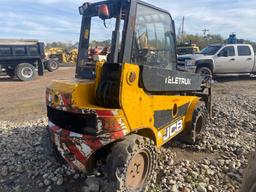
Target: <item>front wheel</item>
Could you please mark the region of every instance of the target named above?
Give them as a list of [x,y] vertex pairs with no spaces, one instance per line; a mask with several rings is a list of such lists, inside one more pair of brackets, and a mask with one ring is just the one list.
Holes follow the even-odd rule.
[[189,127],[187,127],[177,136],[177,140],[183,143],[189,144],[192,145],[196,143],[201,132],[205,130],[207,121],[207,112],[206,108],[204,104],[199,104],[196,108],[193,114],[192,119],[192,120]]
[[52,72],[58,69],[59,67],[59,62],[55,60],[48,60],[46,63],[46,69],[50,72]]
[[129,135],[122,141],[115,144],[112,148],[112,152],[108,155],[106,163],[106,171],[108,179],[108,189],[111,191],[145,191],[147,188],[150,181],[154,179],[157,157],[156,149],[151,140],[147,138],[137,135]]
[[28,63],[22,63],[18,65],[15,70],[15,74],[19,80],[23,81],[27,81],[32,80],[34,79],[36,75],[36,71],[34,66]]
[[204,76],[205,80],[209,80],[212,79],[213,74],[211,69],[208,67],[199,67],[196,71],[196,73],[202,75],[200,76]]

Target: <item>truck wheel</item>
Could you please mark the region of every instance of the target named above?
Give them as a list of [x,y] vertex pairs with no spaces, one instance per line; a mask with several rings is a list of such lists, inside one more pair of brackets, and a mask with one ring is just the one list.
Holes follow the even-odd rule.
[[56,162],[60,164],[66,164],[66,163],[64,159],[61,155],[57,148],[57,147],[51,140],[50,132],[49,132],[48,128],[46,128],[43,133],[41,141],[41,145],[44,151],[44,153],[47,158],[48,159],[53,162]]
[[253,155],[251,155],[246,171],[245,169],[245,173],[242,185],[241,192],[255,192],[256,190],[256,153],[255,151]]
[[190,127],[186,127],[177,137],[177,140],[183,143],[185,143],[191,145],[195,144],[196,143],[198,139],[198,135],[203,131],[204,131],[206,126],[207,120],[207,111],[205,105],[201,104],[197,106],[193,114],[192,121],[190,125]]
[[197,73],[205,77],[205,80],[209,80],[212,79],[213,73],[212,75],[212,70],[210,68],[206,67],[200,67],[196,70],[196,74]]
[[58,69],[59,67],[59,62],[54,60],[51,60],[47,61],[46,65],[46,69],[50,72],[52,72]]
[[131,135],[126,137],[123,141],[117,143],[112,147],[111,152],[108,156],[106,162],[106,171],[108,179],[108,187],[109,191],[145,191],[149,182],[155,178],[156,173],[154,172],[156,168],[157,156],[156,149],[151,140],[147,138],[137,135]]
[[19,80],[24,81],[28,81],[34,79],[35,75],[36,75],[36,71],[34,66],[28,63],[21,63],[23,64],[19,64],[16,68],[15,71],[15,75],[17,76]]

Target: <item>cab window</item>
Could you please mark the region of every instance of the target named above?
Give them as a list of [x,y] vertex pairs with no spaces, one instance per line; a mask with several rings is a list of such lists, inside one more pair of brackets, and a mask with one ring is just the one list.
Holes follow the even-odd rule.
[[136,23],[133,43],[132,56],[132,62],[141,65],[153,66],[156,67],[170,69],[176,69],[176,61],[175,38],[174,30],[172,24],[172,19],[168,14],[146,6],[138,4],[137,9]]
[[28,49],[30,55],[33,56],[37,56],[38,54],[38,47],[36,46],[29,46]]
[[228,46],[230,47],[226,47],[222,49],[218,55],[220,57],[230,57],[235,56],[235,50],[233,46]]
[[238,46],[238,55],[241,56],[251,56],[251,51],[249,47],[247,46]]

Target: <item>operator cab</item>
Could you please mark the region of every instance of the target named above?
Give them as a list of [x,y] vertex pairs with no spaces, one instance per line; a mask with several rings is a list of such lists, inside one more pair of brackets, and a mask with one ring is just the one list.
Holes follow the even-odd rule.
[[142,66],[149,66],[172,70],[176,69],[176,48],[174,22],[170,14],[166,11],[140,1],[134,0],[112,0],[95,3],[86,3],[79,8],[80,14],[83,15],[80,39],[78,60],[76,74],[76,78],[81,79],[95,79],[95,65],[88,60],[88,52],[91,47],[98,47],[94,44],[104,44],[110,47],[110,53],[108,54],[106,64],[112,64],[133,63]]
[[[91,4],[86,3],[78,9],[83,16],[80,39],[78,59],[76,74],[76,79],[96,79],[96,103],[100,106],[110,108],[120,108],[120,86],[125,64],[131,64],[139,66],[139,76],[130,75],[132,79],[139,78],[139,87],[149,94],[159,95],[168,94],[182,94],[188,91],[201,91],[202,79],[199,75],[183,73],[176,70],[177,61],[176,48],[176,39],[174,23],[171,16],[168,12],[138,0],[110,0]],[[111,48],[106,60],[99,68],[99,61],[96,66],[88,60],[88,51],[98,36],[99,42],[109,42]],[[100,72],[96,70],[100,68]]]

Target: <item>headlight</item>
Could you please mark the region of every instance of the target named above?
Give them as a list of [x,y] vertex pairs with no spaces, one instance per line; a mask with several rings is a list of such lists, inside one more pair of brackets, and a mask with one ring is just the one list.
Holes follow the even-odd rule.
[[191,66],[195,65],[195,60],[191,59],[189,60],[185,60],[185,66]]

